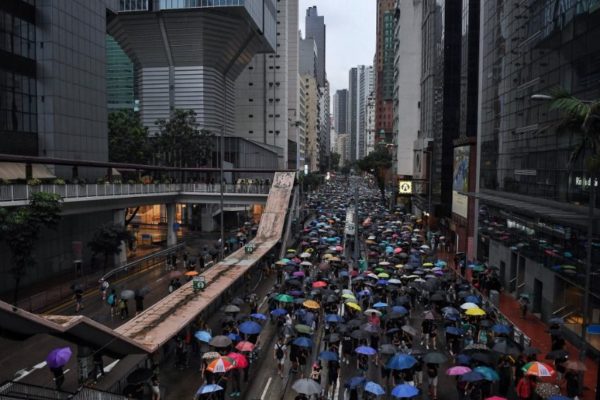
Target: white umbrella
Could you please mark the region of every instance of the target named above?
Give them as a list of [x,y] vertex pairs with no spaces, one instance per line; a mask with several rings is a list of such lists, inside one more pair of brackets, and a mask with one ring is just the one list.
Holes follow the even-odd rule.
[[304,252],[300,254],[300,258],[310,258],[312,255],[313,254],[306,252]]
[[380,311],[373,309],[368,309],[363,313],[368,316],[369,316],[373,313],[375,313],[379,316],[383,315],[382,314]]
[[479,306],[477,304],[469,302],[466,302],[460,306],[461,309],[466,310],[474,308],[479,308]]

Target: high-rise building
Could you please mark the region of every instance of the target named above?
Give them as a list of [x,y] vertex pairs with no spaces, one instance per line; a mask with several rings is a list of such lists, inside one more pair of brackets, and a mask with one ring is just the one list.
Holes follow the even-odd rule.
[[[196,111],[199,127],[215,133],[223,132],[228,136],[235,136],[235,81],[257,53],[274,53],[277,42],[277,8],[275,0],[221,1],[218,5],[203,1],[153,1],[121,0],[119,12],[110,18],[109,31],[136,64],[138,80],[138,93],[142,122],[154,133],[158,130],[154,123],[158,118],[168,118],[173,109],[190,109]],[[287,139],[278,141],[275,131],[287,129],[287,118],[281,125],[267,129],[266,143],[285,149],[280,159],[287,158]],[[281,71],[275,70],[279,59],[268,59],[267,71],[272,74]],[[287,98],[287,93],[281,93],[280,98]]]
[[135,87],[134,76],[135,72],[133,63],[115,40],[110,35],[106,35],[106,71],[107,93],[107,102],[109,111],[120,110],[133,110],[135,107]]
[[314,39],[317,49],[317,67],[316,76],[318,85],[322,87],[325,86],[326,76],[326,26],[324,20],[324,16],[319,16],[316,5],[308,8],[306,12],[305,25],[306,32],[304,37]]
[[288,119],[290,127],[288,133],[288,169],[295,169],[300,170],[303,166],[303,160],[305,141],[303,129],[303,120],[299,108],[300,97],[299,52],[299,41],[300,39],[298,21],[299,23],[299,11],[298,0],[293,0],[287,6],[287,65],[287,73],[288,81],[287,85],[288,97],[287,103],[288,111]]
[[317,48],[316,43],[313,38],[305,38],[299,40],[299,71],[300,75],[310,75],[316,78],[318,65],[318,52]]
[[106,15],[114,10],[117,1],[94,1],[74,0],[67,3],[43,1],[11,0],[0,5],[0,50],[2,54],[0,61],[0,152],[4,153],[105,161],[108,157],[105,53]]
[[421,130],[415,145],[415,165],[413,173],[419,180],[424,179],[412,199],[414,211],[418,214],[424,213],[428,223],[433,226],[449,226],[451,214],[454,149],[453,141],[458,137],[460,96],[461,28],[462,2],[437,0],[423,0],[422,22],[421,109]]
[[[600,242],[598,232],[599,196],[592,205],[592,190],[598,192],[598,181],[590,176],[583,155],[595,154],[589,151],[568,163],[579,140],[555,128],[566,115],[550,108],[550,102],[539,100],[541,94],[550,95],[553,88],[561,87],[577,98],[588,101],[598,100],[600,92],[599,62],[600,58],[600,7],[598,2],[529,2],[525,8],[521,2],[501,2],[486,0],[481,2],[482,22],[480,107],[477,144],[480,155],[476,213],[478,217],[477,258],[499,268],[498,275],[506,292],[517,296],[522,293],[531,293],[530,312],[539,314],[544,322],[552,317],[564,317],[563,332],[565,336],[588,340],[588,345],[600,347],[592,335],[586,335],[586,325],[600,323]],[[591,204],[594,217],[590,218],[588,208]]]
[[338,134],[343,134],[348,133],[347,123],[348,107],[348,89],[342,89],[335,92],[333,99],[333,108],[334,122],[333,124],[335,129]]
[[349,130],[350,138],[350,161],[353,162],[357,160],[357,154],[356,150],[358,145],[358,104],[359,100],[358,81],[358,68],[351,68],[349,71],[348,98],[348,121],[347,125]]
[[393,102],[394,80],[394,28],[395,0],[377,0],[376,48],[376,53],[374,58],[375,78],[376,118],[375,122],[377,134],[376,141],[379,142],[391,143],[393,130]]
[[346,133],[347,134],[339,134],[337,135],[335,151],[340,155],[340,159],[339,166],[342,167],[350,163],[350,135]]
[[358,98],[357,105],[358,109],[357,113],[358,117],[357,128],[358,134],[357,147],[356,149],[357,159],[363,158],[367,153],[366,149],[367,137],[367,114],[368,100],[374,91],[374,70],[372,66],[367,66],[361,65],[357,67],[358,91]]
[[321,152],[320,151],[321,139],[320,135],[321,125],[320,117],[321,117],[319,88],[316,79],[313,75],[306,74],[301,76],[301,83],[304,87],[305,117],[306,147],[306,163],[310,172],[318,172],[319,170]]
[[[290,101],[295,103],[297,95],[297,83],[293,80],[298,78],[298,58],[297,52],[298,29],[297,18],[298,0],[291,0],[284,2],[276,2],[277,29],[276,44],[274,53],[255,55],[252,60],[236,80],[235,114],[236,120],[235,135],[269,146],[278,152],[279,164],[280,168],[288,168],[288,157],[292,156],[295,169],[297,152],[295,148],[296,139],[295,116],[295,106],[290,108]],[[290,155],[288,148],[291,139],[293,150]],[[290,84],[294,92],[296,96],[290,96]]]
[[330,137],[331,126],[330,124],[331,120],[330,115],[330,100],[329,83],[326,79],[325,85],[319,88],[320,98],[320,122],[321,120],[320,129],[320,170],[324,173],[329,167],[331,142]]
[[405,1],[397,0],[395,18],[395,58],[394,63],[396,72],[394,86],[393,129],[396,147],[395,172],[400,179],[406,180],[412,177],[413,171],[414,153],[413,149],[414,143],[417,138],[420,127],[421,69],[421,60],[422,38],[421,33],[422,9],[423,5],[421,0],[413,1]]
[[375,126],[375,98],[373,93],[370,94],[372,95],[368,97],[366,107],[365,127],[366,137],[366,144],[365,155],[367,155],[375,149],[375,139],[376,135]]

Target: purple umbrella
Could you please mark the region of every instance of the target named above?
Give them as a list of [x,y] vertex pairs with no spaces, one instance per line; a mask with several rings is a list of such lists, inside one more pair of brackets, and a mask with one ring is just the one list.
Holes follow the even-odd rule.
[[359,354],[367,355],[369,356],[374,355],[378,352],[373,348],[368,346],[359,346],[359,347],[355,349],[355,352]]
[[304,277],[305,275],[304,271],[295,271],[294,273],[293,271],[293,276],[296,277]]
[[68,346],[63,348],[58,348],[51,351],[48,355],[46,359],[47,365],[51,368],[58,368],[63,366],[67,364],[71,357],[72,353],[71,349]]

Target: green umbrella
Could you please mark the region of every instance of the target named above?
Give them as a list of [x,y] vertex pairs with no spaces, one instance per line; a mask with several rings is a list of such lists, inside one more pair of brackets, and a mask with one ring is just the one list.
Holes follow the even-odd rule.
[[310,334],[312,333],[312,329],[308,326],[303,324],[298,324],[294,326],[297,332],[305,334]]
[[285,294],[279,294],[275,296],[275,300],[285,303],[290,303],[294,302],[294,300],[293,296]]

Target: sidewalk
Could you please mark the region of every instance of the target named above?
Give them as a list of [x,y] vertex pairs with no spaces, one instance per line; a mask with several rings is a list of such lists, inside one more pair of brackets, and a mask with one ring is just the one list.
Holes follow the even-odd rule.
[[[539,357],[540,361],[545,362],[551,361],[544,359],[546,354],[551,351],[551,342],[548,325],[532,314],[528,314],[525,319],[521,318],[519,303],[514,297],[503,291],[500,294],[499,309],[506,317],[526,335],[531,339],[531,346],[540,349],[541,353]],[[583,393],[579,400],[591,400],[595,399],[595,391],[597,384],[598,364],[595,360],[588,356],[585,360],[587,370],[584,374]],[[454,254],[450,254],[445,252],[438,252],[438,257],[446,261],[449,267],[455,269],[454,260]],[[579,359],[579,350],[569,342],[567,340],[566,349],[569,353],[569,359],[574,360]],[[564,390],[564,381],[561,385]]]

